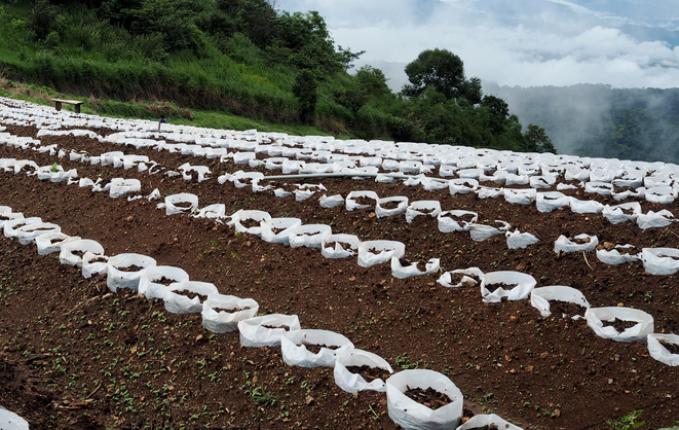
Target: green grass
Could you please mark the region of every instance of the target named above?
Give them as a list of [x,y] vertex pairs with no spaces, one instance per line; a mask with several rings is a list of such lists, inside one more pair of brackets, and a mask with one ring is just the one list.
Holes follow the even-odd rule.
[[[242,130],[253,129],[266,132],[280,132],[298,135],[326,135],[330,133],[313,126],[297,124],[284,124],[244,117],[227,112],[200,110],[191,110],[178,106],[174,103],[163,101],[138,101],[132,102],[90,97],[85,99],[85,103],[82,107],[82,112],[120,118],[137,118],[153,120],[158,120],[161,112],[167,115],[168,123],[210,128]],[[84,99],[77,95],[59,92],[50,87],[43,85],[22,83],[4,79],[0,81],[0,95],[43,105],[53,105],[49,98]]]

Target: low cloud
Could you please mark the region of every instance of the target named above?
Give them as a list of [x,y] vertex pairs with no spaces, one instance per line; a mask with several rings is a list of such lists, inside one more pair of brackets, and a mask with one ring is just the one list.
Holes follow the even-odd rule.
[[[632,26],[656,27],[676,37],[674,32],[666,29],[674,22],[666,17],[619,15],[612,10],[593,10],[587,1],[547,0],[528,0],[512,2],[492,0],[279,0],[278,5],[285,10],[318,10],[327,20],[336,42],[355,51],[366,50],[358,65],[370,64],[384,69],[393,88],[398,89],[407,81],[402,68],[426,48],[446,48],[461,56],[465,63],[468,76],[477,76],[486,81],[515,86],[570,85],[578,83],[601,83],[619,87],[651,87],[664,88],[676,86],[679,81],[679,49],[664,40],[640,40],[627,33],[624,28]],[[619,0],[620,12],[633,13],[636,2],[632,0]],[[679,7],[679,0],[660,4],[660,10],[665,10],[670,2]]]

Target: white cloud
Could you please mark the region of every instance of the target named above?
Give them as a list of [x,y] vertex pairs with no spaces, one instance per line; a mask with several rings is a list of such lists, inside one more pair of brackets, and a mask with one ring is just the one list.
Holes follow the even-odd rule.
[[[507,85],[533,86],[538,85],[567,85],[579,83],[604,83],[619,87],[673,87],[679,82],[679,49],[661,41],[636,41],[617,26],[634,22],[635,16],[618,16],[610,11],[596,11],[569,0],[528,0],[507,2],[499,0],[279,0],[279,7],[290,10],[317,10],[326,17],[336,42],[351,49],[366,51],[360,62],[383,67],[390,78],[392,87],[399,88],[406,80],[401,68],[423,50],[430,48],[446,48],[460,55],[465,63],[468,75]],[[669,21],[676,17],[663,16],[663,20]]]

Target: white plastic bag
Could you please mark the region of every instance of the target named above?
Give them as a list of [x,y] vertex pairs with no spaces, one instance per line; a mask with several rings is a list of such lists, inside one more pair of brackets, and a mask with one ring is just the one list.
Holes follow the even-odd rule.
[[424,200],[420,201],[414,201],[407,207],[405,217],[408,224],[412,223],[413,220],[418,216],[427,216],[435,218],[441,213],[441,205],[439,201],[435,200]]
[[294,228],[302,225],[301,219],[297,218],[271,218],[270,220],[264,221],[260,224],[261,228],[261,236],[262,240],[268,243],[289,244],[289,233]]
[[637,202],[632,202],[628,203],[612,206],[605,206],[603,209],[602,214],[611,224],[618,224],[630,221],[635,221],[638,215],[642,213],[640,204]]
[[[156,261],[151,257],[135,253],[123,253],[109,258],[107,265],[107,286],[113,293],[120,289],[131,289],[136,291],[138,287],[141,275],[143,274],[144,270],[156,266]],[[137,270],[124,270],[134,266],[140,269]]]
[[18,229],[29,224],[40,223],[42,222],[42,219],[38,217],[30,217],[26,218],[22,217],[17,217],[9,220],[5,220],[3,227],[3,232],[5,237],[9,238],[13,238],[17,237],[18,233]]
[[[178,267],[160,265],[162,266],[153,266],[143,271],[140,276],[137,290],[138,294],[144,295],[148,299],[162,299],[165,295],[170,285],[174,283],[189,281],[189,276],[187,272]],[[164,279],[166,282],[159,282]]]
[[300,247],[304,247],[321,249],[322,243],[332,235],[332,230],[330,226],[323,224],[304,224],[291,228],[288,232],[288,237],[289,243],[292,248]]
[[[438,284],[446,288],[460,288],[466,286],[474,286],[479,284],[484,276],[484,272],[477,267],[472,267],[465,269],[459,269],[443,273],[437,281]],[[457,283],[453,284],[453,275],[460,275],[461,277]]]
[[402,258],[405,254],[405,246],[403,243],[395,241],[378,240],[376,241],[367,241],[359,243],[358,252],[358,265],[365,268],[380,264],[390,262],[392,258]]
[[[372,191],[351,191],[347,196],[345,200],[345,207],[347,211],[350,211],[363,209],[367,209],[375,206],[379,198],[376,192]],[[362,204],[357,201],[362,198],[367,199],[374,200],[374,203],[368,204]]]
[[494,236],[502,234],[501,230],[495,227],[489,225],[474,223],[468,225],[469,230],[471,239],[477,242],[484,241]]
[[61,246],[66,243],[82,239],[77,236],[69,236],[60,232],[51,232],[49,233],[45,233],[40,235],[35,238],[35,242],[37,249],[39,255],[44,256],[53,253],[60,252]]
[[[326,330],[310,329],[304,329],[282,333],[281,338],[281,351],[284,362],[289,365],[308,368],[321,367],[334,367],[336,355],[343,351],[353,349],[354,347],[350,340],[338,333]],[[320,350],[316,353],[312,352],[307,349],[306,345],[315,345],[320,346]]]
[[[512,271],[498,271],[485,273],[481,280],[481,295],[485,303],[497,303],[501,302],[503,298],[514,301],[527,299],[537,282],[532,276],[524,273]],[[490,288],[494,285],[503,285],[497,287],[492,292]]]
[[255,300],[248,298],[242,298],[234,296],[217,294],[211,296],[203,303],[201,315],[202,315],[202,324],[205,329],[215,333],[223,333],[230,332],[238,330],[238,322],[252,318],[256,315],[259,309],[259,305]]
[[597,249],[596,254],[597,258],[602,262],[609,265],[618,265],[638,261],[642,258],[636,253],[635,254],[636,247],[628,244],[629,245],[617,245],[612,249]]
[[357,236],[348,234],[333,234],[324,239],[321,245],[321,253],[325,258],[336,259],[347,258],[356,255],[360,242],[359,238]]
[[133,179],[113,178],[110,183],[109,194],[110,197],[115,199],[116,198],[121,197],[127,194],[137,194],[141,192],[141,182],[137,179]]
[[594,250],[600,242],[596,236],[591,236],[583,233],[575,236],[572,240],[563,235],[559,236],[554,245],[554,252],[558,254],[562,253],[583,252],[589,252]]
[[566,206],[569,206],[570,202],[570,198],[562,193],[560,192],[543,192],[537,193],[536,200],[536,206],[538,211],[542,213],[548,213]]
[[600,213],[604,210],[604,205],[598,201],[592,200],[580,200],[574,197],[570,197],[569,204],[571,211],[578,214],[593,214]]
[[[546,286],[548,287],[534,288],[531,292],[530,301],[532,306],[538,310],[542,317],[549,317],[551,314],[550,302],[555,301],[571,303],[578,305],[587,309],[591,306],[582,293],[577,289],[567,286]],[[569,317],[573,317],[571,314]]]
[[512,204],[527,205],[531,204],[536,200],[537,192],[534,188],[520,189],[516,189],[504,188],[504,197],[507,202]]
[[673,214],[669,210],[664,209],[657,212],[651,211],[645,214],[641,212],[637,217],[636,221],[638,226],[643,230],[655,228],[660,228],[668,226],[676,221]]
[[[398,215],[405,213],[408,206],[408,198],[404,196],[391,196],[393,197],[380,198],[377,202],[375,213],[377,218],[381,218],[393,216]],[[394,204],[394,207],[389,207]]]
[[297,315],[268,314],[267,315],[245,319],[238,321],[237,325],[240,335],[240,342],[242,347],[266,347],[279,346],[283,332],[301,330],[299,319]]
[[365,366],[383,370],[387,373],[392,374],[393,370],[389,363],[381,357],[373,353],[358,349],[352,349],[343,351],[337,354],[333,373],[335,382],[341,390],[351,393],[356,393],[362,391],[373,391],[382,392],[386,391],[386,385],[384,380],[377,378],[370,381],[366,380],[363,376],[357,373],[353,373],[347,368],[354,367],[361,367]]
[[679,249],[671,248],[643,248],[641,254],[641,258],[646,272],[652,275],[672,275],[679,272]]
[[100,274],[106,274],[108,266],[108,257],[103,255],[99,255],[86,251],[82,258],[82,265],[81,272],[84,278],[88,279],[95,275]]
[[178,194],[170,195],[165,197],[165,214],[168,216],[185,213],[192,213],[197,210],[199,198],[195,194],[187,193],[180,193]]
[[[463,396],[461,392],[449,378],[442,374],[431,370],[423,369],[412,369],[399,372],[391,376],[386,382],[388,416],[397,424],[406,430],[448,430],[456,428],[462,416],[463,410]],[[431,388],[451,398],[451,403],[434,410],[404,395],[408,390],[417,388],[424,390]]]
[[[589,308],[585,314],[587,322],[597,336],[608,339],[620,342],[629,342],[645,340],[648,335],[654,332],[654,321],[652,316],[645,312],[636,309],[620,307],[603,307],[601,308]],[[619,332],[611,325],[604,325],[604,322],[612,322],[617,320],[635,323],[635,325]]]
[[[204,303],[209,300],[218,296],[218,291],[215,285],[211,283],[195,281],[184,281],[170,284],[165,290],[161,297],[164,303],[164,307],[169,313],[178,314],[198,313],[204,310]],[[195,295],[192,297],[188,297],[184,294]],[[198,297],[203,295],[205,299]],[[205,317],[202,321],[205,322]]]
[[524,249],[539,242],[539,239],[534,235],[530,233],[526,232],[521,232],[517,230],[513,232],[507,232],[505,233],[507,245],[508,249]]
[[46,233],[57,233],[61,232],[61,227],[56,224],[43,222],[33,223],[22,226],[16,229],[17,237],[18,240],[21,245],[27,245],[33,243],[36,237]]
[[498,430],[523,430],[522,428],[512,424],[495,414],[479,414],[481,415],[476,415],[471,418],[465,423],[458,427],[456,430],[467,430],[480,429],[485,427],[490,428],[494,428]]
[[330,196],[324,195],[319,198],[320,207],[324,208],[333,208],[344,204],[344,198],[338,194]]
[[27,421],[22,418],[18,415],[0,406],[0,429],[5,430],[29,430],[29,425]]
[[[257,210],[239,210],[231,216],[231,221],[227,224],[233,225],[237,233],[245,233],[260,236],[261,234],[261,224],[271,220],[271,216],[268,212]],[[251,226],[250,224],[255,224]]]
[[673,354],[662,344],[671,344],[679,347],[679,335],[673,334],[668,334],[652,333],[648,335],[647,340],[648,350],[651,357],[669,366],[673,366],[674,367],[679,366],[679,354]]
[[224,204],[213,204],[207,206],[200,209],[197,214],[193,216],[197,218],[218,219],[226,218],[226,208]]
[[447,233],[464,231],[468,231],[472,225],[478,221],[478,213],[464,210],[452,210],[448,211],[440,212],[437,218],[439,231],[443,233]]
[[69,266],[82,267],[84,254],[88,252],[97,255],[104,255],[104,250],[103,246],[94,240],[86,239],[82,239],[80,240],[72,241],[62,244],[59,255],[60,264]]
[[406,262],[399,258],[393,257],[391,260],[391,268],[393,276],[398,279],[406,279],[412,277],[429,275],[437,273],[440,269],[440,259],[436,258],[432,258],[427,261],[423,270],[418,267],[418,262]]

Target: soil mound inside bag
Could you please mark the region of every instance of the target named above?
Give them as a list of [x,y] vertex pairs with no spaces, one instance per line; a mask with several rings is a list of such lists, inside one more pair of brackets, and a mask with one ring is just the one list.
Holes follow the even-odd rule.
[[446,394],[437,391],[430,387],[425,389],[408,387],[404,394],[415,401],[433,410],[438,409],[454,401]]

